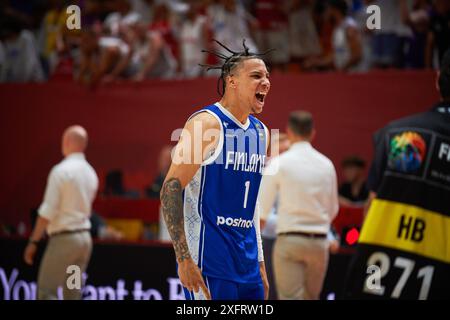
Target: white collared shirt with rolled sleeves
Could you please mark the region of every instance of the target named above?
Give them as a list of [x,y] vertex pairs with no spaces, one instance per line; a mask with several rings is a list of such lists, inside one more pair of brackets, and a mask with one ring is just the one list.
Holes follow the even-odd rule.
[[90,219],[92,207],[98,188],[98,178],[95,171],[89,163],[87,162],[83,153],[73,153],[53,167],[49,175],[46,188],[43,202],[38,210],[39,215],[49,221],[47,228],[48,235],[63,231],[89,229],[91,226]]
[[261,184],[259,199],[261,207],[261,219],[267,220],[278,194],[278,218],[276,230],[277,234],[288,232],[299,232],[328,234],[331,223],[336,216],[339,210],[336,172],[333,163],[325,156],[313,148],[309,142],[297,142],[286,152],[271,160],[266,168]]

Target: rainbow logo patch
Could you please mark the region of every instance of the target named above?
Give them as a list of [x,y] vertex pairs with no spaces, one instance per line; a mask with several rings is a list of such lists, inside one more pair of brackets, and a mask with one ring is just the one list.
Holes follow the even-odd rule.
[[388,166],[390,169],[402,172],[409,173],[416,171],[419,169],[426,156],[426,143],[422,136],[416,132],[410,131],[406,131],[393,137],[390,142],[390,150],[388,160]]

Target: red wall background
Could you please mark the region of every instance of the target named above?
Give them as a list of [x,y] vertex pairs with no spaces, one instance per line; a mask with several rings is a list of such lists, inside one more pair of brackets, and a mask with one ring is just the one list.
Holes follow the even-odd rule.
[[[187,117],[202,106],[218,100],[215,79],[200,79],[188,81],[158,81],[139,84],[128,83],[112,85],[93,91],[68,81],[61,81],[42,84],[0,84],[0,145],[1,149],[0,222],[9,223],[28,222],[30,208],[38,206],[42,198],[48,173],[52,166],[61,160],[60,147],[60,137],[66,127],[73,124],[82,124],[88,131],[91,137],[86,155],[101,177],[109,169],[120,168],[124,170],[126,187],[142,190],[154,178],[159,149],[170,141],[170,135],[174,129],[182,127]],[[359,154],[369,161],[372,155],[372,132],[390,121],[408,114],[425,110],[438,100],[438,95],[435,89],[435,75],[431,72],[382,72],[361,75],[325,74],[297,75],[275,75],[271,77],[272,87],[261,118],[270,128],[284,129],[288,113],[299,108],[311,111],[315,117],[317,132],[315,147],[332,159],[338,170],[341,159],[348,154]]]

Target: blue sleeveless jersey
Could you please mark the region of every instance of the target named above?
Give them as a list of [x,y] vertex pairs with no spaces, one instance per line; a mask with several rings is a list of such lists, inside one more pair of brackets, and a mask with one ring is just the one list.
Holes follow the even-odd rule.
[[205,160],[191,181],[184,190],[184,215],[185,231],[191,256],[198,265],[204,275],[241,283],[256,283],[261,281],[259,269],[256,231],[253,219],[266,155],[267,136],[268,132],[264,124],[254,117],[250,115],[246,125],[242,125],[236,118],[218,103],[206,107],[196,113],[207,112],[213,115],[219,122],[221,126],[221,133],[218,145],[211,156]]

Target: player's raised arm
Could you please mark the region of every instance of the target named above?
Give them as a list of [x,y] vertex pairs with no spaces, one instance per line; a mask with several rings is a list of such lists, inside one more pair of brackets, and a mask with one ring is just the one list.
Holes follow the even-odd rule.
[[198,291],[201,287],[207,298],[210,299],[209,293],[206,287],[200,271],[190,255],[189,248],[186,240],[184,224],[182,192],[185,187],[191,180],[199,169],[203,161],[211,151],[217,144],[220,131],[220,125],[214,117],[206,112],[202,112],[194,116],[187,122],[172,156],[172,163],[164,182],[160,195],[161,199],[162,211],[174,248],[178,265],[178,274],[183,285],[190,291]]

